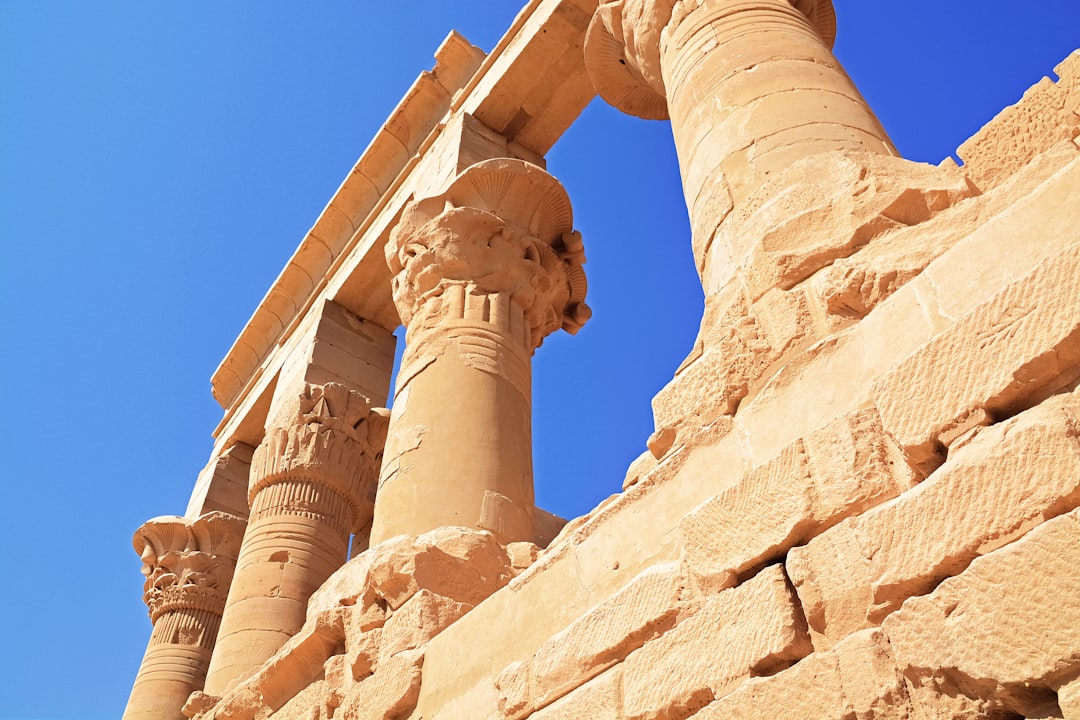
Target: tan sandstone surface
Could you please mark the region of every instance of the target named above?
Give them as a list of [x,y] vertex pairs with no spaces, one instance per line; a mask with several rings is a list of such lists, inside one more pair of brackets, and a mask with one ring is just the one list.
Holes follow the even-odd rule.
[[[213,393],[226,411],[184,517],[155,517],[134,534],[153,631],[124,718],[213,720],[667,720],[727,718],[946,719],[1080,718],[1080,51],[959,148],[964,166],[904,161],[831,50],[836,23],[830,0],[531,0],[490,56],[452,34],[373,140],[215,373]],[[626,473],[623,492],[569,523],[535,506],[532,474],[532,362],[542,362],[544,338],[560,329],[574,334],[589,320],[584,239],[575,228],[572,201],[543,157],[595,94],[627,113],[671,122],[706,308],[694,348],[653,402],[655,429]],[[394,329],[406,327],[402,367],[393,375]]]

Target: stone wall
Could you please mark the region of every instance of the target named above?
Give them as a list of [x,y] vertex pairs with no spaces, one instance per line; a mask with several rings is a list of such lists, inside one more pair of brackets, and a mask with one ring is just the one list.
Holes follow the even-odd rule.
[[[559,525],[518,497],[514,509],[527,528],[513,536],[482,524],[382,533],[310,594],[305,620],[256,671],[191,695],[182,715],[203,720],[280,719],[679,720],[685,718],[1080,718],[1080,205],[1080,51],[1057,67],[1058,81],[1044,80],[959,149],[965,165],[922,166],[892,156],[887,139],[858,137],[859,146],[834,145],[830,133],[791,141],[824,146],[770,169],[724,167],[715,180],[730,188],[730,207],[718,215],[714,198],[691,213],[696,230],[709,223],[709,239],[696,249],[708,299],[696,347],[654,402],[656,430],[626,474],[623,492],[566,525],[552,541],[532,525]],[[627,2],[603,4],[588,27],[587,63],[619,59],[637,75],[594,80],[606,98],[641,112],[676,111],[674,82],[684,61],[669,30],[657,59],[641,49],[654,34]],[[432,194],[441,217],[481,202],[459,189],[483,162]],[[831,19],[817,3],[794,3],[800,32],[827,38]],[[577,251],[567,226],[545,243],[566,263]],[[408,507],[399,499],[387,521],[374,494],[375,525],[387,529]],[[558,301],[553,328],[576,322],[565,299]],[[477,295],[472,276],[452,276],[450,286]],[[504,355],[492,354],[483,369],[502,378]],[[446,323],[445,312],[424,326],[425,338]],[[505,223],[511,214],[502,202],[487,209]],[[637,37],[635,59],[615,45]],[[740,96],[749,105],[767,95],[759,88]],[[421,203],[405,210],[430,223]],[[400,231],[389,247],[404,253]],[[521,291],[484,286],[484,294]],[[451,303],[452,293],[426,295]]]

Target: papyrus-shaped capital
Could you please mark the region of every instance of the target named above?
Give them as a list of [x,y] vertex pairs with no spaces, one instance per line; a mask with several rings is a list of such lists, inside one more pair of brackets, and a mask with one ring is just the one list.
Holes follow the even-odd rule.
[[152,622],[166,612],[178,609],[204,610],[219,615],[223,610],[245,527],[244,519],[221,512],[211,512],[193,521],[182,517],[168,516],[151,519],[138,529],[133,538],[133,547],[143,561],[144,597]]
[[386,438],[388,411],[382,408],[374,408],[367,397],[338,383],[321,385],[305,384],[292,402],[285,404],[277,418],[267,429],[264,439],[253,455],[248,500],[254,506],[256,496],[265,489],[287,479],[300,479],[327,487],[341,496],[350,508],[352,516],[348,523],[351,532],[358,530],[357,525],[367,523],[363,508],[373,488]]
[[[545,337],[561,327],[575,333],[591,314],[584,302],[587,285],[582,265],[585,259],[580,233],[574,232],[571,204],[561,184],[543,169],[521,160],[497,159],[474,164],[459,175],[444,194],[409,203],[385,250],[393,277],[393,296],[404,324],[412,329],[417,318],[424,327],[439,325],[442,319],[463,319],[466,315],[464,294],[507,297],[524,315],[524,339],[530,352],[540,345]],[[510,328],[510,317],[500,318],[498,303],[491,301],[480,319],[497,326],[502,321]]]

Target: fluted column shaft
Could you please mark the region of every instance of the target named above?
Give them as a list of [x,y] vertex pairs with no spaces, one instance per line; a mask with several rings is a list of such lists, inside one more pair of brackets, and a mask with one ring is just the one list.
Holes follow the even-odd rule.
[[223,513],[212,513],[193,523],[182,518],[159,518],[146,523],[135,536],[135,547],[144,560],[144,572],[147,576],[144,595],[153,624],[153,630],[124,714],[124,720],[182,720],[181,710],[191,693],[202,689],[215,643],[243,529],[243,520]]
[[268,432],[253,458],[249,496],[251,511],[206,685],[206,694],[220,697],[234,684],[250,676],[303,626],[310,596],[347,560],[350,535],[368,522],[371,510],[366,498],[374,481],[385,435],[385,418],[379,409],[372,409],[367,398],[332,382],[324,386],[306,385],[298,400]]
[[520,161],[498,160],[473,165],[458,177],[446,194],[409,205],[386,250],[394,276],[394,298],[407,329],[406,348],[398,377],[372,531],[372,545],[397,534],[420,534],[444,525],[489,529],[503,542],[534,539],[531,431],[531,355],[546,335],[562,327],[575,332],[588,316],[580,235],[573,233],[570,203],[558,181],[539,168]]

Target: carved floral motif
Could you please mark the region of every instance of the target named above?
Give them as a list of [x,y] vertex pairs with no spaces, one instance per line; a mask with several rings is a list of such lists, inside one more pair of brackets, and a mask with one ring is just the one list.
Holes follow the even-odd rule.
[[338,383],[321,385],[306,384],[294,403],[267,430],[264,439],[253,455],[248,499],[251,504],[262,490],[283,481],[300,479],[330,488],[350,506],[353,526],[367,515],[362,510],[376,480],[386,435],[389,412],[382,408],[372,408],[369,398]]
[[[561,185],[542,169],[521,161],[499,159],[476,164],[460,175],[445,194],[409,204],[386,249],[388,264],[393,275],[393,296],[404,324],[414,333],[416,328],[437,327],[444,319],[464,319],[468,302],[480,295],[486,308],[480,319],[507,330],[514,326],[514,312],[523,314],[528,350],[533,352],[547,335],[561,327],[574,334],[592,314],[584,300],[588,286],[582,266],[585,257],[580,233],[573,231],[569,201]],[[507,296],[514,307],[504,307],[506,318],[499,318],[501,296]]]
[[134,534],[133,545],[143,562],[144,596],[152,622],[165,613],[177,609],[190,609],[207,611],[218,615],[222,613],[245,526],[243,519],[221,512],[212,512],[193,521],[180,517],[162,517],[149,520]]

